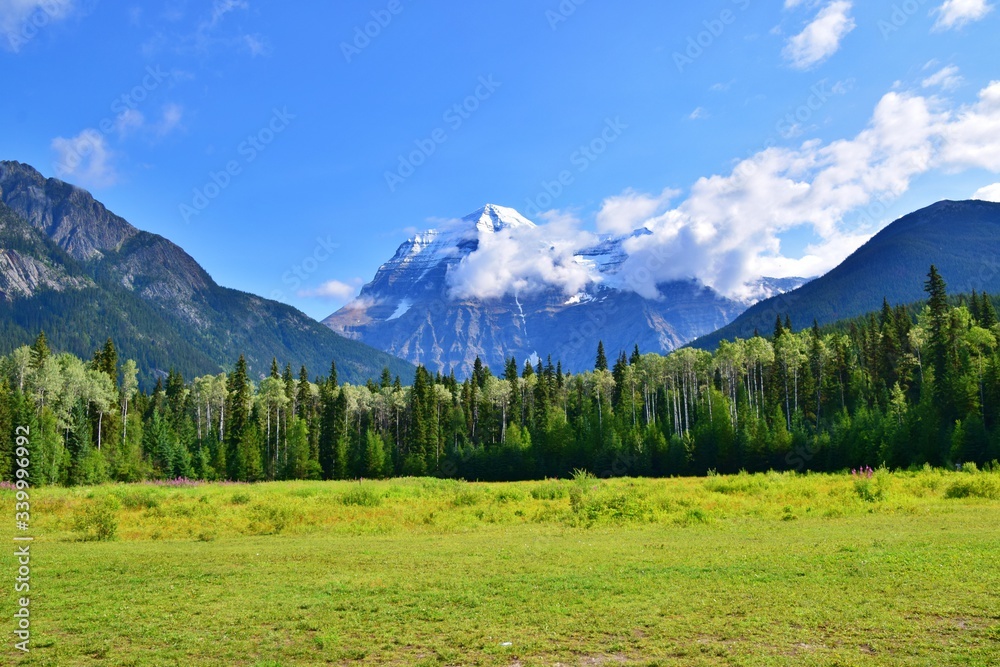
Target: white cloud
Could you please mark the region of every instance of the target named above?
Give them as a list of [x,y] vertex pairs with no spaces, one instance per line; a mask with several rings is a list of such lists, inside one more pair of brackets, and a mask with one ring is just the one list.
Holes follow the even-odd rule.
[[107,146],[104,135],[93,129],[85,129],[75,137],[71,138],[56,137],[51,144],[55,157],[55,168],[57,176],[64,179],[71,179],[74,183],[89,187],[107,187],[117,182],[117,174],[112,163],[114,154]]
[[264,38],[256,34],[248,34],[243,36],[243,44],[245,48],[253,57],[269,55],[271,51],[270,46]]
[[[823,7],[812,22],[798,34],[790,38],[783,51],[784,56],[795,69],[808,69],[826,60],[839,50],[843,38],[857,26],[850,14],[853,4],[850,0],[836,0]],[[801,4],[799,0],[784,3],[786,8],[791,8]]]
[[[248,14],[252,9],[248,0],[212,0],[210,9],[194,22],[194,27],[188,32],[177,32],[175,28],[156,32],[140,46],[145,57],[151,58],[166,50],[185,55],[197,54],[201,55],[223,50],[247,53],[253,57],[270,55],[270,45],[266,38],[258,34],[245,32],[241,26],[233,25],[232,18],[240,13]],[[168,8],[159,15],[163,20],[176,25],[185,18],[185,11],[180,7]]]
[[511,227],[495,233],[479,233],[479,247],[450,270],[448,276],[451,297],[460,299],[469,298],[490,299],[509,294],[524,294],[551,287],[559,289],[567,295],[574,295],[598,278],[591,265],[579,262],[575,256],[578,250],[592,245],[597,239],[591,234],[580,230],[577,221],[570,216],[551,212],[545,216],[549,222],[533,227]]
[[942,139],[941,156],[947,167],[955,170],[965,168],[981,168],[995,172],[1000,171],[1000,81],[993,81],[985,89],[980,90],[978,102],[960,108],[949,117],[949,122],[943,127],[941,135]]
[[[978,167],[1000,173],[1000,82],[994,82],[981,91],[977,103],[948,109],[943,100],[902,92],[889,92],[879,102],[867,127],[854,137],[828,143],[809,140],[797,148],[769,148],[738,164],[731,173],[697,180],[684,201],[644,223],[654,234],[632,238],[625,244],[630,256],[622,271],[623,285],[647,297],[656,298],[658,283],[694,277],[730,297],[749,298],[748,287],[759,276],[815,275],[831,269],[888,220],[881,219],[888,205],[908,190],[914,178],[935,169],[952,171]],[[797,227],[812,231],[820,239],[797,258],[783,256],[779,236]]]
[[703,107],[699,106],[694,109],[689,115],[688,118],[691,120],[696,120],[701,119],[707,116],[707,112]]
[[[1000,175],[1000,84],[999,80],[983,88],[974,102],[960,106],[936,95],[893,89],[877,103],[866,126],[853,136],[829,142],[810,140],[796,146],[768,148],[736,163],[730,172],[699,178],[680,201],[673,202],[679,193],[670,190],[649,194],[629,189],[604,201],[594,220],[600,234],[623,235],[643,226],[652,233],[628,237],[623,246],[628,256],[617,273],[599,275],[592,264],[575,258],[580,250],[595,246],[596,236],[582,232],[573,218],[550,212],[547,224],[484,236],[479,248],[448,274],[454,296],[488,298],[553,286],[571,295],[598,280],[649,298],[659,298],[658,284],[678,280],[697,280],[727,296],[743,300],[757,297],[753,286],[760,277],[816,276],[832,269],[888,222],[887,208],[909,189],[914,179],[926,173],[983,169]],[[782,239],[791,231],[815,238],[802,252],[792,255],[782,248]],[[1000,199],[1000,184],[979,190],[975,197]]]
[[163,108],[161,119],[157,124],[154,129],[155,134],[159,137],[164,137],[180,127],[183,117],[183,107],[175,103],[168,103]]
[[115,133],[121,138],[125,138],[134,131],[142,128],[145,123],[145,118],[143,114],[135,109],[127,109],[115,119],[114,126]]
[[958,67],[952,65],[943,68],[922,80],[921,84],[923,88],[939,87],[944,90],[949,91],[956,89],[963,83],[963,79],[959,73]]
[[224,18],[227,14],[238,9],[243,10],[247,10],[249,6],[246,0],[215,0],[210,14],[199,26],[199,31],[209,31],[215,28]]
[[313,289],[305,289],[297,291],[297,296],[304,298],[317,298],[328,299],[347,302],[357,295],[362,282],[360,278],[355,278],[348,283],[337,280],[330,280]]
[[934,12],[939,15],[933,29],[940,30],[959,29],[969,23],[981,20],[995,8],[984,0],[947,0]]
[[70,16],[76,9],[77,0],[0,0],[0,43],[10,51],[17,52],[41,30],[50,23],[63,20]]
[[981,188],[973,194],[972,199],[1000,203],[1000,183],[994,183],[994,184]]
[[596,218],[597,230],[602,233],[621,234],[626,234],[642,226],[644,222],[663,209],[670,202],[668,201],[681,193],[668,187],[657,196],[640,193],[630,189],[617,196],[610,197],[604,200]]

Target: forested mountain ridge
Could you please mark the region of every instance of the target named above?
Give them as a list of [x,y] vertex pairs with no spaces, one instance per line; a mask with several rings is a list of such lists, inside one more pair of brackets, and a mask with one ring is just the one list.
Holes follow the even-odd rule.
[[163,237],[139,230],[112,213],[83,190],[54,179],[47,179],[29,166],[14,162],[0,162],[0,293],[0,351],[7,352],[32,341],[42,329],[57,347],[86,358],[109,337],[118,342],[122,354],[137,361],[143,383],[148,386],[172,368],[190,377],[231,367],[243,353],[252,377],[263,376],[274,357],[323,369],[336,359],[345,378],[359,382],[379,375],[383,367],[408,378],[414,370],[410,364],[360,343],[343,338],[291,306],[219,286],[189,254]]
[[775,317],[788,315],[796,329],[810,326],[814,320],[821,325],[858,316],[878,308],[885,298],[891,303],[911,303],[923,297],[920,287],[927,265],[934,264],[956,292],[969,293],[974,290],[992,293],[1000,292],[1000,204],[984,201],[942,201],[898,219],[882,230],[830,272],[798,288],[755,304],[728,325],[693,342],[694,347],[713,350],[721,340],[750,337],[755,329],[761,332],[768,331],[773,327]]
[[823,331],[818,326],[796,333],[779,320],[770,335],[722,343],[714,354],[688,347],[664,356],[637,352],[610,361],[598,341],[592,370],[569,375],[551,358],[534,366],[512,358],[495,373],[479,362],[464,382],[418,367],[410,387],[385,371],[377,383],[341,384],[335,367],[314,382],[308,369],[272,364],[268,377],[254,383],[241,357],[233,372],[186,379],[174,372],[151,393],[138,390],[134,363],[122,362],[110,341],[87,362],[68,354],[54,354],[43,338],[0,359],[0,480],[11,477],[14,423],[31,425],[31,462],[41,473],[33,483],[83,484],[188,477],[250,481],[307,478],[340,479],[423,475],[503,480],[567,476],[579,468],[604,476],[663,476],[774,470],[833,471],[862,467],[995,466],[1000,454],[1000,330],[994,301],[976,293],[965,299],[949,299],[943,277],[933,267],[924,283],[928,301],[915,317],[912,306],[889,307]]

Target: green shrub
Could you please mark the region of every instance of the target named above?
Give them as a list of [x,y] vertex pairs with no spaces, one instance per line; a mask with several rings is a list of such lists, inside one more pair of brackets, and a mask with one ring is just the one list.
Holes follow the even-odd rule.
[[158,493],[152,489],[146,488],[125,488],[123,489],[116,489],[114,493],[123,508],[128,510],[141,509],[151,509],[159,507],[160,503],[160,498]]
[[109,541],[115,539],[118,527],[118,521],[116,513],[119,508],[118,500],[112,496],[103,498],[87,504],[75,513],[73,524],[74,529],[78,534],[81,541]]
[[984,475],[977,475],[969,479],[965,479],[954,483],[945,491],[945,497],[950,499],[967,498],[971,497],[989,499],[995,500],[1000,498],[1000,485],[995,478]]
[[564,498],[568,496],[569,492],[566,484],[557,480],[551,480],[537,485],[532,488],[530,492],[531,496],[536,500],[554,500]]
[[706,512],[699,508],[691,508],[684,515],[677,519],[677,523],[686,526],[701,524],[708,524],[712,521],[710,517]]
[[471,488],[462,488],[456,492],[452,499],[452,503],[455,507],[474,506],[478,504],[482,499],[482,494]]
[[283,531],[293,518],[291,510],[284,506],[272,504],[259,504],[251,507],[248,513],[250,519],[249,528],[252,534],[277,534]]
[[345,505],[349,506],[374,507],[380,506],[383,500],[383,496],[377,493],[367,486],[360,485],[355,487],[340,497],[340,502]]
[[704,484],[706,489],[713,492],[728,495],[756,495],[768,488],[768,480],[760,475],[752,475],[742,472],[737,476],[709,477]]
[[235,505],[243,505],[251,503],[251,497],[249,493],[243,492],[238,492],[233,495],[231,499],[231,503]]
[[599,522],[644,522],[653,520],[653,510],[646,498],[642,496],[634,489],[620,490],[604,489],[576,484],[570,491],[571,509],[588,524]]
[[524,495],[514,487],[506,486],[495,494],[494,499],[495,497],[496,502],[503,504],[514,501],[520,501],[524,499]]
[[873,503],[883,501],[887,498],[890,476],[887,470],[880,468],[869,477],[864,475],[858,475],[854,481],[855,492],[861,500]]

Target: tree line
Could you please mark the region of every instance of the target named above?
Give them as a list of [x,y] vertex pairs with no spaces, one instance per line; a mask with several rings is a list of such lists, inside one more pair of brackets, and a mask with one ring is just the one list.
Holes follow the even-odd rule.
[[31,427],[31,474],[34,484],[84,484],[184,477],[211,480],[338,479],[433,475],[485,480],[513,480],[564,476],[579,468],[601,475],[661,476],[769,470],[833,471],[856,467],[985,464],[1000,458],[1000,326],[993,301],[983,293],[950,300],[943,277],[932,266],[925,285],[929,300],[919,309],[883,304],[881,311],[835,326],[794,331],[790,320],[778,317],[771,335],[723,342],[714,353],[685,347],[668,355],[620,352],[611,362],[599,341],[593,371],[564,374],[560,362],[511,360],[496,374],[477,360],[470,378],[461,380],[419,367],[409,387],[385,370],[379,380],[357,385],[338,383],[336,363],[322,377],[273,362],[267,377],[251,378],[242,356],[231,372],[186,379],[169,371],[150,392],[140,390],[134,361],[121,362],[111,339],[87,361],[51,350],[44,333],[0,360],[0,479],[11,479],[15,426]]

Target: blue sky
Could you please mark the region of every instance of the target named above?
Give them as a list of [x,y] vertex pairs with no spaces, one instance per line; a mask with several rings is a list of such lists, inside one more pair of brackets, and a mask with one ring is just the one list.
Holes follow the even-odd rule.
[[751,275],[803,274],[829,269],[884,223],[935,200],[999,196],[1000,157],[1000,67],[995,44],[1000,18],[991,0],[785,0],[718,0],[701,2],[563,0],[463,3],[397,0],[307,3],[222,0],[115,3],[92,0],[0,0],[0,44],[5,94],[0,100],[0,158],[20,160],[83,187],[138,227],[163,234],[189,251],[221,284],[284,300],[320,319],[340,306],[412,232],[470,212],[489,202],[510,206],[559,230],[618,232],[645,224],[655,232],[632,249],[637,262],[666,258],[657,280],[693,275],[726,293],[737,294]]

